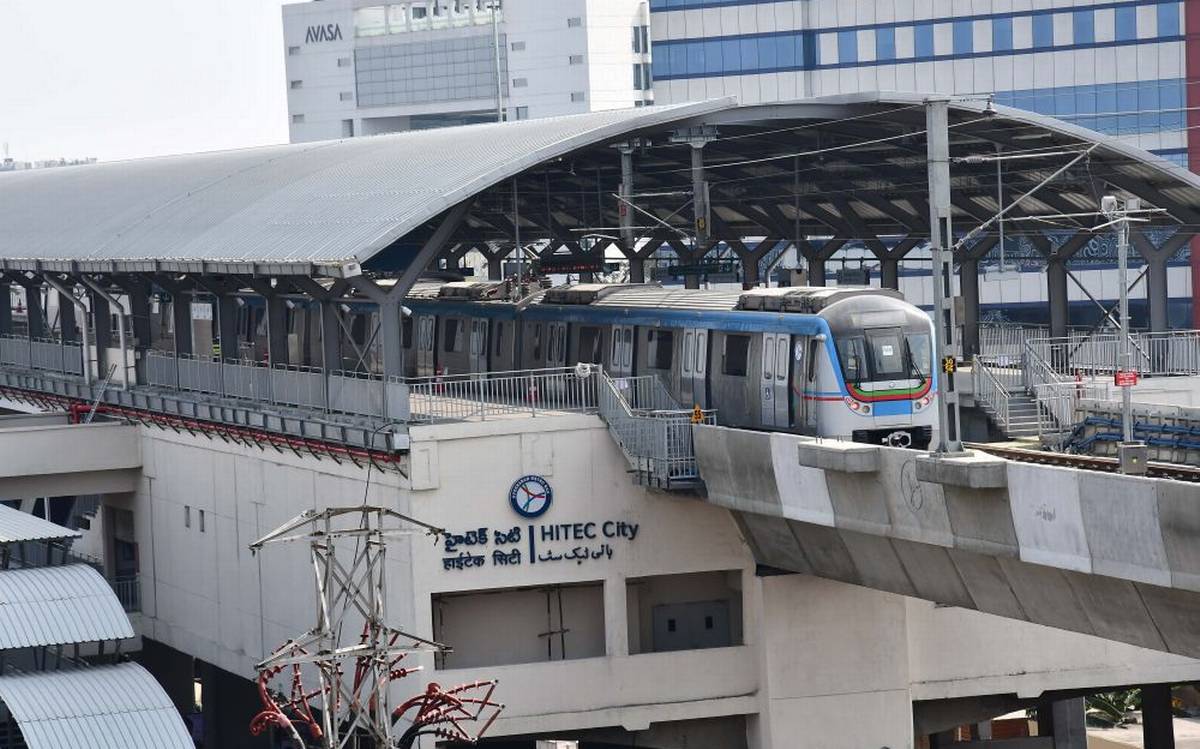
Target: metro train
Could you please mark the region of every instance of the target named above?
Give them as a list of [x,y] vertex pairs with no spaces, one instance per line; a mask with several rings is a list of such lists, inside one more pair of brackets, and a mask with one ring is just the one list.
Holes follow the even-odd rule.
[[581,362],[601,365],[612,377],[658,375],[683,407],[714,408],[720,425],[800,433],[922,449],[930,445],[936,420],[936,372],[932,322],[924,312],[904,301],[898,292],[868,287],[798,287],[728,291],[671,289],[648,285],[583,284],[545,289],[517,303],[506,300],[503,282],[419,282],[407,297],[402,339],[407,377],[423,377],[573,366]]

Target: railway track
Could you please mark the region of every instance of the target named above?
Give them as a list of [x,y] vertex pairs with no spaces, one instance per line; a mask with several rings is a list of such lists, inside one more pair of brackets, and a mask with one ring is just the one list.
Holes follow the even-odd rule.
[[[988,443],[964,443],[964,447],[1015,461],[1059,466],[1112,473],[1118,473],[1119,461],[1114,458],[1057,453]],[[1173,464],[1150,462],[1147,467],[1146,477],[1168,479],[1200,483],[1200,467]]]

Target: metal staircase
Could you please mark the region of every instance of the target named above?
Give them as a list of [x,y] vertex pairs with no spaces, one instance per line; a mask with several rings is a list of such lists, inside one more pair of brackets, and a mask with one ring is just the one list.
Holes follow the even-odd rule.
[[635,482],[648,487],[669,490],[694,490],[702,484],[697,468],[692,437],[692,425],[698,423],[715,424],[715,410],[684,409],[672,396],[658,376],[612,377],[601,371],[598,397],[599,415],[607,423],[610,433],[630,464]]

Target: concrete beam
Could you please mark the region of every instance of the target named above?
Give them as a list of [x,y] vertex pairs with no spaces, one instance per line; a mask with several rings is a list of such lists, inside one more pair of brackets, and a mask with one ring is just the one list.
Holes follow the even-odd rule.
[[[0,454],[5,458],[0,463],[0,478],[16,478],[141,468],[140,440],[137,427],[113,422],[74,425],[18,426],[0,429]],[[17,417],[22,421],[28,417]]]
[[843,473],[874,473],[880,469],[879,447],[858,443],[834,441],[800,442],[797,446],[799,464],[804,466]]
[[925,456],[916,458],[916,477],[920,481],[970,489],[995,489],[1007,487],[1007,461],[1002,459],[980,453],[968,453],[964,456],[942,457]]

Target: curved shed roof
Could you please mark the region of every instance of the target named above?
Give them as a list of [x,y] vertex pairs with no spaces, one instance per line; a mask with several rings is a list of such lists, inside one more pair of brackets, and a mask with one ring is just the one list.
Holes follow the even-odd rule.
[[0,699],[14,716],[29,749],[58,749],[62,747],[90,747],[94,749],[192,749],[194,745],[178,712],[163,689],[143,667],[133,662],[70,670],[34,673],[0,677]]
[[[354,275],[360,266],[381,271],[409,270],[446,246],[510,248],[517,224],[525,241],[549,238],[579,246],[584,236],[611,240],[621,219],[613,193],[620,181],[620,160],[609,144],[641,137],[635,166],[638,236],[674,246],[692,236],[690,147],[670,135],[683,129],[713,140],[703,147],[714,239],[764,237],[778,241],[834,238],[839,244],[905,235],[905,252],[928,236],[924,93],[865,93],[781,103],[737,107],[732,99],[323,142],[171,157],[0,175],[0,270],[83,272],[257,273],[263,275]],[[1170,241],[1176,250],[1200,225],[1200,176],[1122,141],[1032,112],[955,99],[950,111],[954,227],[966,230],[986,222],[997,212],[995,165],[986,161],[999,148],[1020,158],[1005,176],[1006,201],[1031,189],[1084,150],[1087,156],[1024,199],[1009,217],[1070,216],[1058,225],[1078,232],[1064,258],[1091,238],[1100,192],[1118,188],[1166,211],[1151,217],[1155,223],[1185,226]],[[1013,224],[1008,231],[1041,232],[1047,224]],[[519,219],[512,212],[514,184],[523,201]],[[450,210],[476,198],[469,210]]]
[[153,158],[58,169],[34,170],[0,175],[0,257],[9,260],[36,260],[50,269],[107,271],[118,261],[123,270],[229,271],[249,270],[308,275],[307,267],[363,263],[398,239],[463,200],[534,165],[606,139],[734,106],[732,98],[701,103],[600,112],[573,116],[427,130],[343,140]]
[[124,639],[134,637],[134,632],[129,619],[112,588],[96,569],[84,564],[8,570],[0,571],[0,650],[40,646]]

